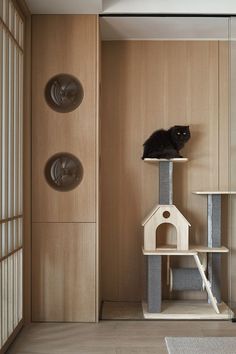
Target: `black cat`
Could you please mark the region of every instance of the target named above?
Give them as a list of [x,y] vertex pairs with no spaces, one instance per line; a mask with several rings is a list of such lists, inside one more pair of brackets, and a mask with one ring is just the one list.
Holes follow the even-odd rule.
[[180,158],[182,157],[179,152],[184,146],[186,142],[190,139],[191,135],[190,134],[189,126],[181,126],[175,125],[177,126],[172,127],[168,130],[163,130],[163,129],[155,131],[144,143],[144,150],[142,159],[149,158],[162,158],[167,159],[176,158]]

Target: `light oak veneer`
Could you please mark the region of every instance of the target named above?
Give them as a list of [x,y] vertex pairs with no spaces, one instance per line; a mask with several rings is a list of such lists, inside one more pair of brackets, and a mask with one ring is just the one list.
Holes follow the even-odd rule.
[[[97,17],[85,15],[73,16],[33,16],[32,25],[32,143],[32,222],[96,222],[96,132],[98,83],[97,82]],[[53,155],[60,152],[69,152],[79,158],[83,166],[84,172],[83,179],[79,187],[69,193],[60,193],[51,188],[47,183],[44,176],[44,170],[47,160]],[[47,104],[44,95],[45,86],[53,76],[62,73],[70,73],[80,80],[84,90],[84,98],[80,106],[75,110],[66,114],[53,111]]]
[[[99,305],[98,300],[98,181],[98,156],[99,152],[98,141],[99,128],[98,123],[99,77],[99,40],[98,17],[94,15],[37,15],[32,17],[32,222],[32,321],[81,321],[90,322],[98,320]],[[84,91],[84,97],[80,107],[69,113],[59,113],[53,110],[47,105],[44,95],[45,86],[52,77],[61,73],[73,74],[81,83]],[[46,181],[44,174],[45,164],[51,156],[61,152],[68,152],[78,157],[83,166],[83,179],[79,186],[68,192],[57,191],[50,187]]]
[[[182,164],[174,164],[174,203],[190,223],[190,243],[205,245],[207,238],[207,206],[202,199],[191,193],[195,190],[228,190],[228,155],[225,142],[228,134],[228,96],[227,92],[228,72],[228,43],[215,41],[107,41],[102,44],[102,84],[101,151],[102,204],[101,208],[102,268],[101,272],[103,299],[113,301],[140,301],[143,296],[142,289],[145,265],[140,251],[142,246],[143,234],[141,222],[158,201],[158,164],[145,163],[141,160],[142,152],[142,144],[155,129],[168,128],[176,124],[189,125],[192,137],[181,153],[190,160]],[[202,299],[204,295],[197,292],[184,292],[175,296],[185,299]],[[191,260],[178,258],[172,261],[175,266],[192,266]],[[222,244],[227,245],[227,229],[223,222]],[[172,229],[167,229],[168,240],[176,241]],[[224,277],[223,288],[227,290],[226,277]],[[164,296],[168,298],[168,293],[164,288]],[[224,261],[224,272],[227,272],[227,266]]]
[[70,321],[85,322],[95,321],[96,305],[95,270],[95,224],[89,223],[34,223],[32,231],[33,235],[32,244],[32,300],[33,304],[32,313],[32,317],[33,321],[59,321],[66,322]]

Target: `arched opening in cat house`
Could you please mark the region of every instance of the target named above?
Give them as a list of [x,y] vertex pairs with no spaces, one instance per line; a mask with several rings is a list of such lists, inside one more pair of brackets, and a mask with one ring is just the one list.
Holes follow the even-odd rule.
[[159,225],[156,229],[156,248],[165,247],[176,249],[177,249],[177,231],[176,227],[172,224],[168,222],[167,222]]

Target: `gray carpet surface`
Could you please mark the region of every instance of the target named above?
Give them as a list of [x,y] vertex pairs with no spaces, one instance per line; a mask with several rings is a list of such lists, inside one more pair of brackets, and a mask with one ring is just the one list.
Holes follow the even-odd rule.
[[168,351],[169,354],[209,354],[213,353],[222,354],[236,354],[236,337],[166,337],[165,339]]

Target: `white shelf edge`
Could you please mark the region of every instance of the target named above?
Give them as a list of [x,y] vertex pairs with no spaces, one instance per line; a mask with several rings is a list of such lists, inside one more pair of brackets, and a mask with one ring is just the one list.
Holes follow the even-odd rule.
[[158,255],[156,256],[165,255],[174,255],[191,256],[196,255],[199,253],[228,253],[229,249],[228,248],[223,246],[218,248],[211,248],[206,246],[192,245],[190,249],[185,251],[183,250],[179,250],[168,247],[162,247],[158,248],[154,251],[144,250],[146,249],[142,248],[143,254],[144,255]]
[[236,191],[194,191],[191,193],[198,195],[232,195],[236,194]]
[[146,158],[142,161],[152,163],[167,162],[181,162],[181,163],[189,161],[188,160],[188,158],[181,158],[165,159],[150,158]]

